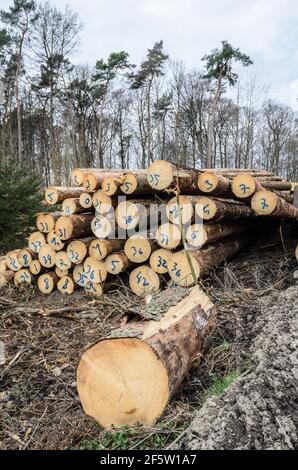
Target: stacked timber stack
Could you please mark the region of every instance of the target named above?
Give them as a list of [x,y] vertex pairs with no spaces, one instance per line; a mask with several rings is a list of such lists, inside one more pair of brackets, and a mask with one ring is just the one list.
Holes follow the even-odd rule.
[[129,284],[135,295],[142,296],[158,291],[170,278],[179,286],[188,287],[194,285],[204,275],[223,261],[229,258],[251,241],[253,233],[263,216],[298,221],[298,209],[294,205],[293,185],[270,172],[254,170],[223,169],[215,170],[200,170],[177,166],[165,161],[154,161],[147,170],[99,169],[74,169],[71,175],[72,187],[48,187],[45,192],[45,202],[57,211],[38,214],[36,221],[37,231],[30,235],[27,248],[10,252],[0,260],[0,286],[14,280],[15,285],[36,283],[41,293],[48,294],[55,290],[68,294],[81,287],[88,293],[98,296],[108,289],[115,275],[129,272]]

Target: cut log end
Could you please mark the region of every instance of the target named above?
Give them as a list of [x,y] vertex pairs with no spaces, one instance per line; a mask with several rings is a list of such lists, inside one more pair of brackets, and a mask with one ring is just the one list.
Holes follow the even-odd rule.
[[48,233],[54,231],[55,225],[55,217],[50,213],[42,213],[37,216],[36,223],[36,225],[39,231],[43,233]]
[[38,287],[40,291],[44,294],[50,294],[56,287],[58,280],[57,274],[53,272],[49,272],[45,274],[40,275],[38,279]]
[[19,251],[17,257],[18,261],[23,268],[29,268],[30,264],[33,258],[32,253],[29,249],[24,248]]
[[113,275],[117,275],[124,271],[133,265],[132,264],[132,263],[124,252],[115,252],[107,257],[105,261],[107,272]]
[[81,264],[86,257],[87,253],[87,247],[85,243],[83,241],[79,240],[75,240],[70,243],[69,244],[66,251],[68,256],[70,260],[73,264]]
[[213,219],[216,215],[217,211],[217,208],[215,203],[212,199],[204,197],[200,197],[202,198],[199,198],[195,205],[195,210],[196,214],[200,219],[205,220],[209,220]]
[[92,207],[93,206],[92,199],[92,195],[86,192],[83,192],[80,196],[79,200],[80,204],[83,208],[88,209]]
[[104,261],[100,261],[90,256],[88,257],[87,257],[84,263],[84,272],[87,278],[87,280],[93,283],[103,283],[107,277],[107,270],[106,265]]
[[93,195],[92,199],[93,205],[97,213],[103,215],[107,214],[111,209],[112,207],[112,201],[111,197],[106,194],[101,190],[97,190]]
[[137,191],[138,185],[138,184],[136,176],[133,174],[126,174],[124,177],[123,183],[120,187],[121,191],[125,194],[127,195],[132,194]]
[[45,201],[50,205],[54,205],[58,203],[59,196],[59,192],[57,188],[55,187],[48,187],[45,191]]
[[21,269],[22,267],[19,261],[18,260],[18,254],[20,250],[14,250],[7,253],[7,265],[8,269],[16,272],[17,271]]
[[84,174],[82,182],[84,188],[89,191],[93,191],[97,190],[100,186],[100,179],[99,179],[97,174],[91,172],[89,173]]
[[119,203],[119,204],[115,212],[115,216],[117,223],[119,227],[125,230],[132,230],[138,225],[139,221],[139,211],[137,205],[129,201],[123,201]]
[[115,177],[111,176],[107,177],[104,178],[102,184],[102,190],[106,195],[111,196],[115,195],[119,190],[119,189],[123,183],[124,179],[120,174],[119,177]]
[[143,263],[148,260],[151,254],[152,250],[150,240],[142,236],[138,235],[134,235],[127,240],[125,244],[124,249],[125,253],[129,260],[135,263]]
[[76,286],[73,280],[70,276],[66,275],[62,277],[61,277],[57,284],[57,288],[60,293],[69,295],[73,293],[75,289],[75,285]]
[[156,190],[164,190],[168,188],[172,183],[174,178],[174,174],[172,165],[168,162],[161,160],[157,160],[150,165],[148,169],[147,175],[147,179],[151,187]]
[[42,246],[46,244],[46,240],[44,235],[40,232],[34,232],[29,236],[28,241],[28,246],[31,251],[37,254]]
[[92,416],[104,427],[108,428],[112,426],[131,425],[141,422],[147,425],[152,425],[161,414],[169,398],[169,388],[167,371],[151,347],[144,342],[134,338],[120,338],[122,339],[103,340],[85,352],[79,364],[77,374],[77,386],[80,399],[86,414]]
[[32,260],[30,263],[29,269],[30,271],[33,275],[37,275],[40,274],[43,268],[39,260]]
[[103,216],[97,216],[92,219],[91,226],[92,233],[99,239],[104,239],[108,237],[112,233],[114,229],[114,225],[107,217]]
[[216,173],[212,172],[203,172],[203,173],[199,175],[197,185],[198,183],[198,187],[202,192],[207,193],[212,193],[217,190],[216,189],[218,185],[218,177]]
[[54,251],[58,251],[63,250],[64,246],[64,244],[60,237],[54,232],[56,231],[51,231],[47,236],[47,244],[49,244]]
[[104,291],[102,284],[98,283],[93,283],[89,281],[87,281],[85,288],[85,292],[89,295],[93,297],[100,297],[103,295]]
[[264,190],[260,191],[258,191],[253,197],[251,201],[251,204],[252,208],[257,214],[262,215],[269,215],[273,213],[277,205],[278,199],[278,198],[275,194],[270,191]]
[[232,191],[234,195],[238,198],[243,199],[251,197],[254,193],[256,189],[256,183],[253,177],[250,175],[246,173],[240,173],[240,174],[233,178],[232,185]]
[[186,224],[191,221],[194,212],[192,204],[190,199],[186,196],[179,196],[179,205],[178,203],[178,199],[176,196],[170,200],[167,205],[166,210],[166,214],[169,221],[173,223],[179,225],[182,221],[182,224]]
[[72,263],[69,258],[66,252],[65,251],[61,251],[57,253],[56,254],[55,259],[55,263],[56,267],[63,271],[71,269],[72,265]]
[[31,273],[29,269],[24,268],[16,272],[14,278],[14,283],[16,286],[21,285],[27,285],[32,283],[33,278]]
[[161,248],[151,254],[150,259],[150,266],[153,271],[159,274],[166,274],[168,271],[168,266],[167,264],[168,258],[171,254],[172,253],[168,250]]
[[56,253],[49,244],[45,244],[47,245],[42,246],[38,254],[38,259],[41,265],[46,268],[50,268],[54,266],[55,265],[56,257]]
[[177,225],[169,223],[165,223],[161,225],[160,225],[158,229],[157,228],[156,237],[157,243],[163,248],[170,249],[174,249],[178,247],[181,242],[181,233],[179,228]]
[[73,279],[75,283],[81,287],[85,288],[88,281],[87,275],[86,274],[84,270],[84,265],[83,263],[79,265],[75,265],[73,271]]
[[189,245],[193,248],[199,249],[200,248],[206,243],[207,239],[207,235],[206,231],[203,226],[203,225],[198,224],[194,224],[190,226],[189,226],[186,232],[186,240]]
[[179,285],[184,287],[188,287],[194,285],[200,276],[200,268],[199,264],[192,256],[189,251],[187,255],[185,251],[181,251],[170,255],[168,259],[168,271],[171,277],[175,283]]
[[160,280],[158,274],[153,271],[149,266],[143,265],[142,266],[135,268],[131,273],[129,277],[129,282],[131,290],[139,297],[143,297],[154,292],[158,291],[160,287]]

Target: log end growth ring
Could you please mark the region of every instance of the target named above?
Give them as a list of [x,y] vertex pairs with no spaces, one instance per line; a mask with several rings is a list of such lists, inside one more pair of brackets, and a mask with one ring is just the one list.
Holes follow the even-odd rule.
[[172,183],[174,178],[174,174],[172,165],[168,162],[161,160],[157,160],[150,165],[148,169],[147,175],[147,179],[150,186],[156,190],[164,190],[168,188]]
[[240,174],[233,178],[232,185],[232,191],[237,198],[244,199],[250,197],[253,195],[256,189],[256,184],[254,179],[251,175],[244,173],[240,173]]
[[162,413],[167,403],[169,396],[168,376],[165,367],[149,345],[139,339],[131,338],[118,338],[120,339],[104,340],[89,349],[83,354],[77,370],[77,388],[82,405],[86,414],[91,416],[105,428],[113,426],[132,425],[139,422],[152,426]]
[[261,190],[256,193],[253,197],[251,201],[251,204],[252,208],[257,214],[262,215],[268,215],[272,214],[277,206],[278,197],[273,193],[270,191],[265,190]]

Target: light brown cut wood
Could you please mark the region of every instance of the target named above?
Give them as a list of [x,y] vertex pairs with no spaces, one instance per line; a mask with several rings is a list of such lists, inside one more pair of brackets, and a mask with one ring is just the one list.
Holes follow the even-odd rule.
[[0,272],[0,288],[7,286],[9,283],[9,282],[13,280],[15,275],[15,272],[11,270],[7,270],[3,272]]
[[115,220],[109,218],[101,215],[97,216],[96,216],[92,219],[91,226],[91,230],[94,235],[99,239],[104,239],[108,237],[114,238],[116,234],[116,227]]
[[93,296],[94,297],[101,297],[104,293],[104,288],[103,284],[97,283],[93,283],[89,281],[87,281],[85,288],[85,292],[89,295]]
[[28,241],[28,246],[30,250],[37,254],[42,246],[46,244],[46,240],[44,235],[40,232],[34,232],[29,236]]
[[268,216],[288,219],[292,219],[298,221],[298,209],[281,198],[272,192],[268,190],[257,191],[253,197],[251,203],[252,208],[256,213],[258,215]]
[[[78,198],[68,198],[63,201],[62,206],[62,213],[67,216],[69,215],[78,214],[82,213],[87,212],[85,207],[83,207],[80,203],[80,199]],[[82,193],[85,194],[87,193]]]
[[56,253],[49,244],[47,244],[42,246],[38,254],[38,259],[41,265],[44,267],[49,269],[55,265],[56,257]]
[[53,212],[49,213],[42,213],[38,215],[36,221],[36,225],[39,231],[43,233],[48,233],[54,231],[55,227],[55,223],[61,215],[61,213],[59,212]]
[[55,231],[52,231],[47,234],[47,244],[49,244],[54,251],[62,251],[65,245],[63,241],[61,239],[56,233]]
[[152,426],[162,414],[171,397],[179,390],[181,383],[198,357],[203,346],[205,339],[214,326],[217,312],[211,301],[200,288],[197,286],[185,293],[184,298],[177,298],[177,288],[170,288],[157,295],[161,298],[154,307],[158,310],[159,305],[163,305],[164,315],[159,321],[151,320],[140,322],[130,322],[109,338],[104,338],[84,352],[77,369],[77,386],[80,399],[85,413],[93,418],[106,428],[116,427],[125,425],[132,426],[138,423],[142,423],[147,426]]
[[75,265],[73,269],[73,274],[72,272],[74,282],[81,287],[85,288],[88,281],[88,278],[84,270],[84,265],[83,263],[79,265]]
[[158,274],[152,270],[149,266],[145,265],[141,265],[133,270],[130,274],[129,279],[129,284],[131,289],[136,295],[140,297],[144,297],[147,295],[158,291],[160,287],[160,279]]
[[295,255],[297,262],[298,260],[298,243],[295,250]]
[[19,264],[24,268],[29,268],[31,260],[37,256],[28,248],[23,248],[25,249],[22,249],[18,252],[17,257]]
[[105,263],[108,274],[109,273],[113,275],[117,275],[124,271],[129,269],[135,266],[135,264],[128,258],[124,252],[114,252],[105,259]]
[[[249,242],[250,238],[246,235],[238,235],[235,237],[230,237],[207,246],[207,247],[200,250],[186,252],[185,250],[174,253],[169,256],[168,263],[168,272],[175,283],[181,286],[186,287],[194,285],[198,279],[205,275],[209,270],[215,267],[223,261],[231,257],[244,246]],[[190,263],[191,261],[192,269]]]
[[73,266],[73,264],[70,260],[66,252],[67,251],[59,251],[61,252],[57,252],[55,258],[55,264],[57,268],[58,268],[62,271],[70,270]]
[[234,200],[214,198],[200,197],[197,201],[195,205],[195,211],[198,218],[207,221],[233,220],[237,220],[243,218],[251,218],[255,216],[254,212],[250,206]]
[[69,272],[69,270],[61,270],[60,268],[56,267],[55,268],[55,272],[58,277],[59,278],[61,279],[62,277],[67,276],[68,276]]
[[197,249],[201,248],[205,244],[219,240],[228,236],[236,233],[240,233],[249,228],[248,225],[243,224],[223,223],[218,223],[216,224],[210,224],[206,225],[200,224],[194,224],[188,227],[186,234],[186,240],[192,249],[196,248]]
[[93,207],[92,198],[93,194],[94,194],[93,192],[89,193],[87,192],[83,192],[80,196],[79,201],[81,206],[86,209],[89,209]]
[[103,172],[96,172],[92,171],[85,174],[83,180],[83,185],[85,189],[86,190],[90,191],[94,191],[101,188],[104,178],[108,177],[108,176],[112,177],[116,177],[124,171],[119,169],[119,170],[114,169],[112,170],[106,170]]
[[59,217],[56,223],[55,231],[59,237],[63,240],[68,240],[72,238],[85,237],[92,235],[91,222],[93,218],[93,214],[77,214],[70,216],[63,216]]
[[30,262],[29,270],[33,275],[37,275],[41,273],[45,269],[41,264],[38,259],[35,259]]
[[113,200],[111,197],[106,194],[101,190],[99,190],[94,193],[92,198],[92,202],[97,214],[105,215],[106,214],[110,212],[113,207],[114,209],[117,205],[117,200]]
[[13,250],[8,252],[6,256],[7,256],[7,266],[8,270],[17,271],[22,268],[22,267],[18,260],[18,253],[20,252],[19,248],[18,250]]
[[48,272],[38,277],[38,282],[37,280],[39,290],[44,294],[50,294],[56,288],[58,280],[59,279],[55,272]]
[[71,182],[73,186],[79,186],[83,185],[85,175],[88,173],[99,174],[105,173],[112,170],[98,168],[76,168],[72,170],[71,175]]
[[249,200],[256,192],[263,189],[261,184],[254,178],[250,175],[245,173],[241,173],[233,178],[232,185],[232,191],[235,196],[240,199],[245,199]]
[[21,285],[32,284],[33,280],[33,276],[29,269],[25,268],[23,268],[21,269],[15,273],[14,279],[14,283],[16,286]]
[[53,187],[48,187],[45,192],[45,200],[47,204],[52,205],[61,204],[65,199],[72,198],[79,198],[80,194],[84,192],[84,188],[74,187],[63,187],[51,186]]
[[98,260],[102,260],[112,253],[117,251],[121,251],[124,247],[125,243],[125,240],[111,239],[95,239],[90,243],[89,250],[89,255],[94,258]]
[[135,263],[143,263],[149,259],[152,252],[158,249],[159,247],[158,243],[154,240],[147,238],[147,234],[138,234],[138,233],[131,236],[126,242],[124,248],[125,253],[129,260]]
[[153,194],[156,192],[150,185],[147,178],[147,171],[145,170],[140,171],[131,172],[123,174],[123,183],[120,188],[123,193],[127,195],[134,194],[134,196],[139,195],[146,195]]
[[167,263],[168,258],[171,253],[170,251],[163,248],[160,248],[151,254],[150,259],[150,266],[153,271],[159,274],[165,274],[168,272]]
[[115,214],[115,218],[118,226],[125,230],[131,230],[137,227],[137,226],[141,227],[141,231],[145,231],[147,228],[147,222],[150,216],[154,217],[155,212],[157,212],[159,203],[158,201],[151,199],[134,199],[132,200],[125,200],[119,203],[116,209]]
[[60,293],[70,295],[73,293],[77,286],[78,285],[74,282],[72,277],[68,275],[63,275],[65,276],[61,277],[57,283],[57,288]]
[[200,171],[193,169],[178,167],[164,160],[155,160],[149,167],[147,171],[147,178],[150,185],[154,190],[175,190],[179,186],[181,192],[184,192],[188,194],[200,194],[200,191],[197,186],[197,181]]
[[[172,198],[168,203],[166,209],[166,215],[170,222],[175,224],[180,225],[180,223],[185,224],[189,223],[192,221],[194,213],[193,202],[193,198],[190,196],[179,195]],[[179,204],[178,202],[179,199]]]
[[94,239],[92,238],[88,238],[84,239],[71,241],[68,246],[66,251],[68,256],[70,260],[73,264],[81,264],[86,257],[88,252],[88,249],[91,243]]
[[8,269],[7,262],[7,258],[6,256],[2,256],[1,258],[0,256],[0,272],[4,272],[5,271]]
[[106,195],[111,196],[116,195],[121,193],[121,189],[120,188],[124,182],[124,178],[122,174],[119,174],[119,176],[107,176],[103,179],[101,187],[102,190]]
[[100,261],[96,259],[89,256],[84,262],[84,271],[89,281],[96,284],[98,283],[102,283],[106,280],[107,276],[107,269],[104,261]]
[[230,193],[230,180],[226,177],[218,173],[207,171],[199,175],[197,183],[199,190],[203,193],[223,195]]
[[158,227],[155,238],[160,247],[168,249],[174,249],[178,247],[181,243],[181,234],[180,229],[176,224],[172,224],[170,222],[162,224]]

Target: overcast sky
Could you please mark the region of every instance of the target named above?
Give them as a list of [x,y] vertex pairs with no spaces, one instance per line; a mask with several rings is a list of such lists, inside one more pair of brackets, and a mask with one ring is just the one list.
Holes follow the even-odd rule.
[[[155,41],[163,39],[165,48],[172,58],[182,60],[189,69],[201,67],[201,59],[204,54],[220,44],[220,41],[226,39],[246,53],[254,60],[254,66],[250,68],[250,73],[256,73],[261,82],[271,86],[270,95],[298,110],[298,0],[67,0],[51,0],[55,5],[62,9],[67,4],[81,16],[84,27],[82,32],[80,49],[73,59],[74,63],[87,63],[94,64],[98,58],[106,58],[111,51],[126,50],[134,63],[138,64],[146,54],[146,50],[151,47]],[[1,7],[6,8],[10,4],[10,0],[0,0]]]

